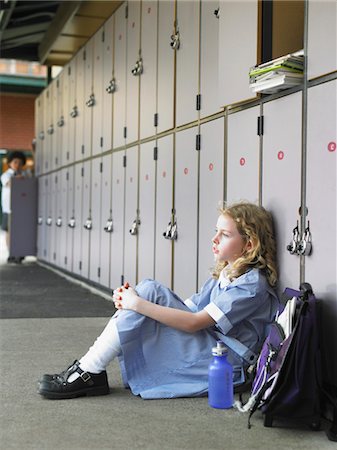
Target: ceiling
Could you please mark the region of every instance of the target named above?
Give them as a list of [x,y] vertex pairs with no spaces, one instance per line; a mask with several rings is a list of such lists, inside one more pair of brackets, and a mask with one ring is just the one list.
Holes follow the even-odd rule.
[[4,59],[14,59],[28,61],[37,61],[48,66],[57,65],[65,65],[73,56],[103,24],[124,1],[100,1],[96,0],[74,1],[30,1],[20,0],[16,1],[6,0],[1,0],[0,19],[0,57]]

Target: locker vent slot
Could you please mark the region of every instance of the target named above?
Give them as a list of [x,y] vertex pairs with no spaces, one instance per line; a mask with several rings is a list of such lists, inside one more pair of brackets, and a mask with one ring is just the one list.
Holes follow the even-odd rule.
[[81,147],[81,151],[83,155],[85,151],[84,149],[85,149],[84,145],[83,144]]
[[123,167],[126,167],[127,163],[126,159],[126,155],[124,155],[123,158]]
[[201,108],[201,96],[199,93],[196,97],[196,109],[198,112]]
[[101,137],[100,140],[100,147],[103,147],[103,137]]
[[201,136],[202,135],[198,134],[196,136],[196,150],[200,150],[201,146],[200,148],[201,142]]
[[71,75],[71,67],[68,67],[68,75]]
[[127,127],[124,127],[123,134],[123,135],[126,140],[127,134]]
[[101,161],[100,166],[100,171],[102,174],[103,170],[103,164]]
[[67,172],[66,175],[66,180],[69,181],[69,172]]
[[258,136],[262,136],[264,133],[264,116],[259,116],[257,119],[257,134]]
[[154,147],[153,159],[156,161],[158,160],[158,147]]
[[125,17],[127,20],[128,16],[128,5],[126,5],[125,10]]
[[69,160],[69,151],[67,151],[67,160]]
[[86,51],[84,51],[83,54],[83,60],[86,61]]
[[82,261],[80,261],[79,264],[79,270],[82,270]]
[[158,113],[155,113],[154,116],[154,126],[157,127],[158,125]]
[[83,178],[84,174],[84,167],[82,167],[81,170],[81,175]]
[[65,265],[67,265],[67,256],[65,256],[64,261]]
[[100,278],[101,272],[100,266],[97,271],[98,277],[99,278]]
[[105,42],[105,32],[103,29],[102,36],[102,42]]

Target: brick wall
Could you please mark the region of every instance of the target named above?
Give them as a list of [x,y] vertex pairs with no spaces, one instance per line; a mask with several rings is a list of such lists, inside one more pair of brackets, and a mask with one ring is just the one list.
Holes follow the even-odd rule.
[[35,134],[34,121],[34,109],[35,95],[27,94],[0,94],[0,148],[12,150],[32,150],[32,140]]

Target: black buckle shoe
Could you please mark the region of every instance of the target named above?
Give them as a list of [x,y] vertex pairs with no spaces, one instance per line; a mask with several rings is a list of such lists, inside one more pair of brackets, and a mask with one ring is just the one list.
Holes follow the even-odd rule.
[[[42,379],[39,386],[38,393],[48,399],[67,399],[85,396],[91,396],[106,395],[110,393],[106,371],[96,374],[83,371],[79,366],[79,362],[75,360],[74,364],[60,374],[56,375],[50,375],[55,378],[47,379]],[[69,383],[68,380],[69,376],[76,372],[80,375],[75,381]]]

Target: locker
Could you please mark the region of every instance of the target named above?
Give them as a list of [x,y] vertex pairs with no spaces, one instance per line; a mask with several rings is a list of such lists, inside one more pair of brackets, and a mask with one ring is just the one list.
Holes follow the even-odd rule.
[[[68,126],[66,126],[66,144],[63,150],[63,154],[62,158],[64,163],[73,163],[76,157],[76,144],[77,140],[80,135],[77,124],[79,121],[78,117],[79,105],[77,98],[77,89],[82,90],[79,94],[82,96],[83,89],[83,85],[81,85],[77,88],[77,84],[81,84],[83,80],[83,72],[80,70],[80,74],[78,79],[76,69],[78,60],[78,56],[75,56],[69,63],[66,75],[67,85],[65,88],[65,92],[64,99],[65,103],[64,107],[66,112],[66,116],[68,120]],[[66,97],[70,98],[69,99],[68,103]],[[68,97],[67,94],[67,89],[68,91]],[[79,156],[80,152],[78,152]]]
[[138,126],[139,104],[139,80],[141,75],[136,68],[141,59],[140,50],[140,2],[128,2],[128,9],[127,32],[127,56],[126,79],[127,86],[126,89],[127,93],[126,100],[126,142],[129,143],[136,141],[138,138]]
[[177,126],[194,121],[198,118],[198,112],[196,109],[196,97],[199,92],[198,81],[199,83],[199,28],[200,12],[199,14],[200,5],[199,1],[189,2],[177,0],[177,30],[180,40],[180,45],[177,51],[176,64],[176,124]]
[[124,151],[120,151],[112,154],[112,221],[113,231],[111,234],[111,254],[110,259],[111,277],[111,281],[110,285],[113,290],[122,284],[121,278],[123,273],[124,261],[124,243],[125,213],[125,182]]
[[52,262],[51,255],[51,247],[53,226],[52,205],[52,200],[51,202],[53,180],[52,179],[53,175],[51,174],[46,176],[45,192],[46,194],[46,205],[45,238],[43,252],[44,259],[48,262]]
[[322,347],[325,355],[329,360],[324,362],[324,380],[332,385],[336,385],[337,373],[337,360],[329,355],[336,355],[337,334],[336,330],[337,310],[336,273],[336,173],[336,137],[337,119],[336,108],[337,80],[328,82],[308,89],[308,109],[307,160],[307,182],[306,201],[308,212],[306,225],[309,225],[312,235],[312,254],[305,257],[305,280],[311,283],[317,297],[322,300],[322,310],[323,338]]
[[170,36],[174,34],[175,6],[173,1],[159,0],[158,5],[158,30],[158,34],[157,87],[157,110],[158,118],[157,133],[173,128],[174,124],[174,52],[170,45]]
[[172,283],[172,251],[173,241],[169,239],[165,239],[163,235],[167,228],[169,223],[172,219],[171,215],[173,204],[173,134],[168,136],[158,139],[157,144],[158,152],[157,167],[156,190],[155,246],[155,271],[154,278],[166,286],[171,287]]
[[214,264],[213,255],[211,249],[211,240],[214,235],[214,231],[217,220],[219,214],[218,209],[223,204],[224,196],[224,119],[222,118],[201,125],[200,130],[201,137],[200,156],[199,198],[199,221],[198,270],[198,287],[200,288],[210,274],[210,269]]
[[96,158],[92,160],[92,172],[91,195],[92,201],[91,206],[92,228],[90,231],[90,268],[89,272],[91,280],[98,283],[100,282],[100,252],[101,248],[100,244],[101,236],[101,202],[102,180],[102,162],[101,158]]
[[43,170],[43,145],[45,136],[44,133],[43,110],[43,97],[44,99],[43,93],[36,98],[35,103],[35,137],[36,141],[35,148],[35,172],[36,176],[41,175]]
[[89,268],[90,268],[89,261],[90,263],[90,245],[91,235],[93,224],[93,217],[91,209],[91,185],[92,181],[91,176],[91,167],[92,161],[86,161],[83,165],[84,172],[83,179],[82,204],[82,234],[81,257],[81,275],[85,278],[90,278]]
[[59,232],[57,224],[58,216],[59,191],[60,187],[59,176],[59,172],[55,172],[50,175],[51,183],[51,187],[50,198],[49,202],[51,206],[51,211],[52,223],[50,229],[50,257],[49,261],[53,264],[57,264],[57,255],[59,247]]
[[138,255],[138,279],[141,280],[145,278],[154,278],[154,263],[155,241],[155,185],[156,169],[155,154],[156,142],[152,141],[145,144],[141,145],[140,150],[139,192],[139,216],[141,223],[139,230]]
[[84,119],[85,103],[85,98],[86,94],[85,89],[85,46],[79,50],[75,57],[76,63],[76,85],[75,111],[73,108],[73,115],[77,114],[76,115],[75,120],[76,120],[75,127],[75,151],[74,156],[76,162],[82,160],[84,152],[84,127],[85,123]]
[[102,102],[103,100],[102,113],[102,144],[101,148],[103,152],[112,149],[112,123],[113,101],[113,94],[111,87],[114,81],[113,76],[113,67],[114,23],[114,16],[110,16],[112,17],[106,21],[104,25],[103,59],[103,95]]
[[125,230],[124,259],[124,280],[129,282],[132,287],[137,283],[137,259],[138,235],[140,231],[141,223],[139,225],[138,203],[137,199],[138,195],[138,157],[139,150],[138,146],[127,148],[126,153],[125,189]]
[[52,148],[52,141],[51,137],[53,132],[52,115],[52,83],[44,92],[44,106],[43,111],[45,136],[44,155],[43,159],[44,165],[44,172],[47,172],[51,170]]
[[57,224],[59,231],[59,235],[57,243],[58,247],[57,261],[57,265],[63,269],[66,269],[67,239],[67,224],[68,198],[68,191],[70,195],[68,186],[69,180],[68,169],[61,169],[59,176],[60,183],[58,207]]
[[[73,271],[74,247],[74,236],[76,224],[75,217],[74,197],[75,193],[74,178],[74,166],[70,166],[67,170],[67,202],[66,221],[66,249],[64,262],[65,264],[65,269],[71,272]],[[77,225],[79,228],[79,221]]]
[[62,165],[62,156],[65,131],[64,104],[63,100],[64,90],[64,70],[59,75],[56,81],[57,92],[56,105],[55,128],[55,144],[56,148],[54,164],[56,169]]
[[218,88],[219,102],[219,107],[246,100],[256,96],[249,90],[249,69],[257,63],[258,4],[258,0],[243,1],[237,2],[230,0],[220,0],[219,21],[219,84]]
[[257,133],[257,122],[259,115],[260,107],[254,107],[232,114],[228,115],[227,131],[227,200],[230,203],[245,200],[257,202],[259,197],[259,143],[260,139]]
[[116,86],[116,90],[113,95],[114,96],[113,107],[113,148],[117,148],[125,145],[124,129],[126,126],[126,33],[127,35],[126,26],[127,23],[126,18],[126,6],[124,3],[115,13],[114,47],[114,75]]
[[100,251],[100,284],[106,287],[110,287],[110,258],[111,236],[114,231],[112,219],[112,206],[111,202],[112,192],[112,155],[105,155],[102,160],[102,182],[101,213],[101,228]]
[[198,152],[196,149],[196,137],[198,133],[198,128],[192,128],[176,134],[175,169],[175,204],[178,237],[174,244],[174,280],[173,287],[175,292],[183,298],[187,298],[197,291],[197,258],[198,254],[197,243],[198,213]]
[[141,77],[140,84],[140,139],[154,135],[156,130],[155,125],[156,101],[156,79],[157,57],[157,20],[158,4],[152,0],[142,2],[142,9],[141,42],[142,47],[141,51],[142,55],[144,71]]
[[219,1],[209,1],[201,0],[200,38],[200,93],[201,97],[200,104],[200,113],[201,117],[205,117],[220,110],[217,88],[218,84],[218,58],[219,36],[219,20],[213,12],[219,7]]
[[337,67],[337,37],[336,33],[337,13],[337,4],[333,1],[325,1],[309,0],[307,4],[308,10],[308,48],[307,52],[308,56],[308,78],[311,79],[336,71]]
[[286,249],[292,237],[292,231],[299,219],[299,208],[301,204],[301,128],[302,94],[299,92],[265,104],[263,110],[265,120],[263,141],[262,194],[262,203],[273,215],[278,247],[278,261],[280,286],[298,286],[300,262],[298,256],[290,254]]
[[82,233],[84,218],[83,220],[84,214],[82,216],[82,207],[83,201],[82,197],[83,189],[83,184],[84,168],[82,163],[80,163],[75,165],[74,170],[74,212],[72,217],[74,218],[73,239],[73,272],[79,275],[81,274],[82,264],[81,259],[82,237]]
[[91,38],[87,43],[85,47],[84,60],[84,94],[85,98],[84,115],[84,126],[83,145],[82,154],[83,158],[91,157],[92,149],[92,122],[93,110],[95,106],[95,96],[93,90],[93,54],[94,38]]
[[37,238],[37,259],[44,259],[44,251],[43,253],[45,243],[46,225],[46,182],[45,184],[46,177],[38,177],[38,205]]
[[102,152],[102,124],[104,112],[103,107],[103,88],[104,90],[103,80],[104,60],[103,55],[104,47],[103,49],[104,29],[102,26],[95,34],[93,38],[93,59],[94,63],[93,66],[93,90],[95,101],[91,109],[92,111],[92,155],[96,155]]
[[58,79],[54,79],[50,85],[52,89],[51,94],[52,94],[51,99],[51,108],[52,112],[50,132],[51,132],[51,139],[52,151],[50,161],[50,169],[54,171],[57,167],[58,154],[59,150],[58,145],[58,128],[57,124],[58,118],[57,120],[58,110]]

